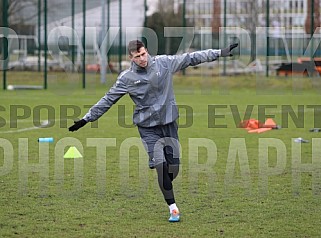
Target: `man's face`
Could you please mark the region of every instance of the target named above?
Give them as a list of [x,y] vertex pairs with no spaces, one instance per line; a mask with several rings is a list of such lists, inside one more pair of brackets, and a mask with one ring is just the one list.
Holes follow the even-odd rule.
[[129,56],[130,59],[139,66],[145,68],[147,66],[148,62],[148,53],[146,48],[142,47],[141,47],[138,52],[131,52],[131,54]]

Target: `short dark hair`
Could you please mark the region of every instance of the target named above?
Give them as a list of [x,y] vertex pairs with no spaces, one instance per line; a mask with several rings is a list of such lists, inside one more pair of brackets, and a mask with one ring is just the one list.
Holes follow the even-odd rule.
[[129,42],[128,45],[128,53],[131,55],[132,52],[139,52],[140,48],[144,47],[145,49],[145,47],[144,43],[138,40],[133,40]]

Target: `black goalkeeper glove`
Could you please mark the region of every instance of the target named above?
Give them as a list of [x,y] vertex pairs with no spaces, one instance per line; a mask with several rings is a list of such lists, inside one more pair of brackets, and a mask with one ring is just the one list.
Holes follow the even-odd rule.
[[76,131],[80,128],[86,125],[87,123],[88,122],[83,119],[82,119],[78,121],[74,121],[74,126],[73,124],[70,128],[69,126],[69,131],[74,132],[72,131]]
[[221,56],[223,57],[232,56],[234,55],[230,52],[239,45],[237,44],[239,43],[234,43],[236,44],[233,44],[226,48],[222,49],[221,50]]

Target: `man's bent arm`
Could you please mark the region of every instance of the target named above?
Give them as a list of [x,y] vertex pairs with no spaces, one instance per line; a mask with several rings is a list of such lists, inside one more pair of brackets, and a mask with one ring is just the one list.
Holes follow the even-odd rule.
[[111,89],[94,105],[90,108],[88,112],[83,118],[84,120],[88,122],[92,122],[96,120],[109,110],[111,106],[117,102],[120,98],[128,92],[127,87],[122,81],[118,79]]

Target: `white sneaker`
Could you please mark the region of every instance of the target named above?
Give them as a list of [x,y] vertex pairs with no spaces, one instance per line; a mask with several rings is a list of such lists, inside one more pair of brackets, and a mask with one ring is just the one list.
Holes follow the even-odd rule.
[[169,222],[179,222],[180,220],[180,214],[178,210],[174,209],[170,214]]

